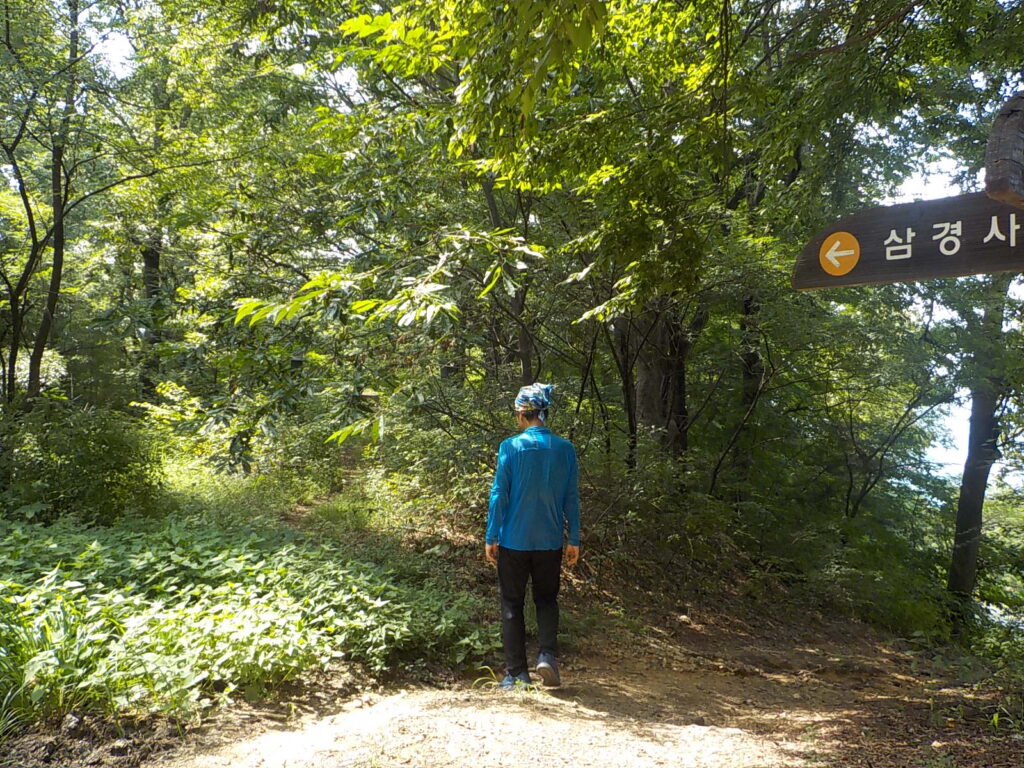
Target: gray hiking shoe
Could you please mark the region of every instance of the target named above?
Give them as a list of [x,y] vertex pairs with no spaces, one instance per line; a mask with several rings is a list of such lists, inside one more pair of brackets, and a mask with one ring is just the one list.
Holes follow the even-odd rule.
[[529,686],[533,684],[528,672],[524,671],[515,676],[508,673],[498,686],[502,690],[510,690],[514,689],[518,686]]
[[553,655],[548,653],[541,653],[538,658],[537,671],[545,686],[552,687],[557,687],[561,684],[557,661]]

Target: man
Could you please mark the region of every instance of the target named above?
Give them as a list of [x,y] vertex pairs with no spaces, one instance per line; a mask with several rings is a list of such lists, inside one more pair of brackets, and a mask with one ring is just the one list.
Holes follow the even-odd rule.
[[526,658],[524,608],[527,583],[531,580],[537,618],[539,651],[537,671],[546,686],[559,686],[560,682],[557,660],[558,602],[564,531],[568,522],[568,544],[565,548],[565,563],[572,567],[579,559],[580,529],[577,458],[572,443],[553,434],[546,424],[553,386],[536,383],[520,390],[514,404],[520,433],[503,441],[499,450],[496,470],[490,496],[484,555],[497,566],[502,614],[502,634],[507,674],[501,684],[502,689],[514,688],[518,684],[531,684]]

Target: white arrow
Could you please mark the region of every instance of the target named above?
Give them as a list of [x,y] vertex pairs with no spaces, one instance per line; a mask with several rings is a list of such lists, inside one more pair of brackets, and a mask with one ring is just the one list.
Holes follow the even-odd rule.
[[855,250],[839,250],[841,242],[838,238],[832,245],[824,257],[827,258],[836,269],[840,267],[839,257],[850,256],[855,254]]

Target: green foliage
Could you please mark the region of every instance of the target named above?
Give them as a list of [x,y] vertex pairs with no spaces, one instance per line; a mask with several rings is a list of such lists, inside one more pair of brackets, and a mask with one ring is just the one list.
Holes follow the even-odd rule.
[[1003,615],[1024,617],[1024,518],[1020,506],[1020,491],[1010,485],[1000,484],[994,490],[986,504],[987,518],[979,554],[978,579],[978,599]]
[[1014,619],[1003,614],[996,617],[997,622],[986,622],[972,644],[972,650],[985,661],[990,672],[980,687],[994,702],[988,705],[986,712],[992,725],[997,728],[1010,728],[1020,733],[1024,732],[1024,627],[1018,618]]
[[923,636],[935,641],[948,639],[951,601],[936,575],[942,572],[946,551],[925,546],[882,522],[861,520],[845,526],[834,562],[810,570],[809,598],[821,601],[830,608],[850,613],[897,634]]
[[[242,487],[235,498],[222,499],[220,509],[174,512],[157,522],[125,522],[115,527],[88,529],[62,521],[49,525],[9,521],[0,524],[0,564],[6,576],[0,587],[0,690],[11,691],[0,708],[0,722],[25,722],[73,711],[193,713],[228,698],[236,691],[251,693],[295,677],[311,668],[346,660],[379,672],[416,658],[458,664],[490,651],[494,641],[489,630],[476,626],[480,606],[469,596],[455,594],[408,568],[395,572],[386,561],[376,564],[355,559],[361,552],[331,536],[305,537],[251,511],[260,489]],[[243,525],[243,505],[249,508],[249,525]],[[379,547],[361,554],[387,552]]]
[[0,500],[7,518],[53,521],[66,515],[90,523],[109,523],[128,513],[150,508],[160,489],[161,467],[156,436],[140,422],[122,413],[101,408],[82,409],[60,401],[45,400],[30,412],[9,418],[2,425],[0,464]]

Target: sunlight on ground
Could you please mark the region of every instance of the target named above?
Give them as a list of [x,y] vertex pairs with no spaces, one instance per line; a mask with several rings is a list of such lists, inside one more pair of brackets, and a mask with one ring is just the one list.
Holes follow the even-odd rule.
[[424,691],[394,695],[286,732],[268,732],[210,755],[178,757],[175,761],[150,763],[147,768],[319,768],[343,766],[468,766],[484,768],[530,765],[557,766],[672,766],[676,768],[710,768],[716,766],[771,768],[803,765],[804,745],[773,741],[733,728],[662,723],[618,716],[538,692],[513,693]]

